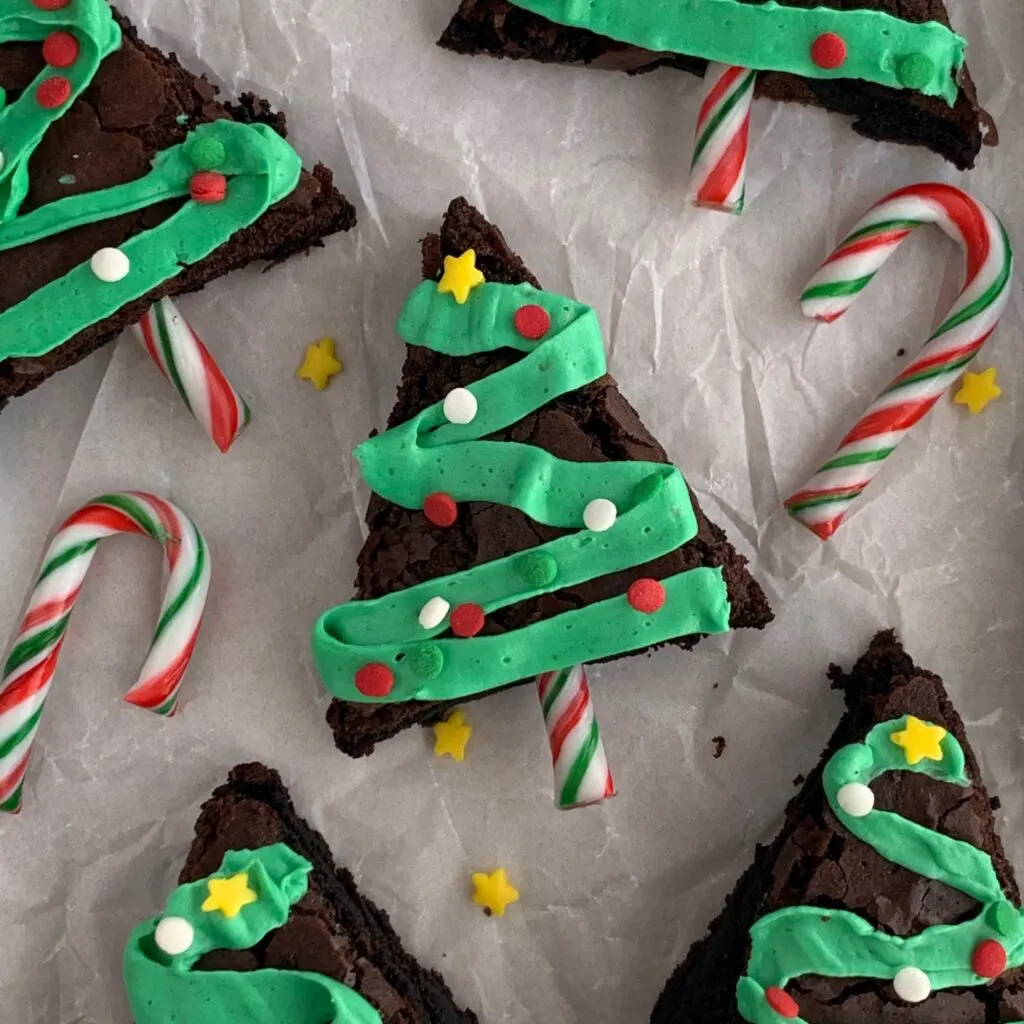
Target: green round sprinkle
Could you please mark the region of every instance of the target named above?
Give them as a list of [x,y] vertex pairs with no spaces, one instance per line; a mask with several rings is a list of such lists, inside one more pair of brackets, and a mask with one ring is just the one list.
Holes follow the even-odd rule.
[[199,170],[212,170],[221,166],[227,158],[226,149],[222,142],[213,138],[202,138],[195,141],[190,148],[188,153],[191,163]]
[[922,53],[912,53],[899,58],[897,65],[897,76],[900,82],[904,87],[917,90],[922,89],[933,80],[935,73],[934,63],[930,57]]
[[1016,939],[1020,932],[1021,924],[1020,916],[1011,903],[1004,900],[992,906],[992,924],[1001,935],[1007,938]]
[[413,673],[423,679],[433,679],[440,675],[444,666],[444,656],[440,647],[433,643],[424,643],[413,650],[409,656],[409,666]]
[[660,492],[664,484],[664,479],[662,474],[658,473],[653,473],[636,485],[633,491],[633,504],[638,505],[646,503],[656,497]]
[[533,551],[523,555],[517,565],[522,576],[531,587],[536,588],[544,587],[552,583],[556,577],[558,568],[556,559],[550,553]]

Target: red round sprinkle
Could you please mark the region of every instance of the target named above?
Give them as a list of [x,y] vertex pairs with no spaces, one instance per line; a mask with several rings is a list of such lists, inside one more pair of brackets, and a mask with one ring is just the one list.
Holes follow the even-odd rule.
[[48,65],[58,68],[67,68],[74,64],[78,56],[80,49],[78,41],[70,32],[57,31],[50,34],[43,42],[42,51],[44,59]]
[[193,200],[202,204],[214,204],[222,202],[227,194],[227,180],[225,176],[216,172],[206,171],[201,171],[194,174],[190,180],[190,195]]
[[642,578],[631,583],[627,591],[627,599],[632,608],[640,612],[649,614],[657,611],[664,605],[666,597],[664,587],[662,583],[652,578]]
[[451,527],[457,519],[457,505],[451,496],[442,492],[436,492],[427,496],[424,502],[423,510],[426,517],[432,524],[443,527]]
[[799,1013],[799,1007],[795,999],[783,989],[776,986],[771,986],[765,990],[766,1001],[773,1010],[784,1018],[796,1018]]
[[48,79],[41,83],[37,89],[36,94],[37,101],[43,108],[54,109],[63,105],[71,96],[71,84],[65,77],[57,76]]
[[1005,970],[1007,966],[1007,954],[1003,946],[997,940],[987,939],[981,942],[975,947],[972,957],[972,968],[975,973],[985,978],[993,979],[999,977]]
[[33,4],[41,10],[48,11],[54,11],[62,9],[70,5],[71,0],[32,0]]
[[380,663],[370,663],[360,668],[355,675],[355,684],[360,693],[373,697],[384,697],[390,693],[394,685],[394,675],[390,668]]
[[550,316],[543,307],[533,304],[521,306],[515,313],[514,320],[517,331],[528,340],[540,340],[549,331],[551,324]]
[[813,42],[811,48],[811,57],[814,63],[821,68],[831,70],[839,68],[845,62],[847,50],[846,44],[842,37],[834,33],[829,32],[819,35]]
[[474,636],[480,632],[485,622],[485,615],[483,609],[476,604],[466,603],[455,608],[450,617],[450,623],[452,631],[456,636],[467,638]]

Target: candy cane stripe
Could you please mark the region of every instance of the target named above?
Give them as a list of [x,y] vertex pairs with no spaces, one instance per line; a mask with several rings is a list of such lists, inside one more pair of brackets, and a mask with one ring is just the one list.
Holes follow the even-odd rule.
[[[1009,299],[1013,267],[1012,245],[1004,226],[988,207],[953,185],[927,183],[898,190],[875,204],[836,249],[800,296],[804,314],[830,323],[843,314],[910,230],[924,223],[934,223],[963,247],[965,255],[965,283],[958,298],[916,359],[895,377],[840,444],[838,452],[818,470],[812,480],[784,503],[793,515],[825,540],[839,527],[851,504],[871,481],[908,431],[928,413],[994,331]],[[859,465],[862,479],[834,488],[835,473]]]
[[17,811],[33,744],[75,602],[100,540],[118,533],[144,534],[161,543],[170,572],[157,629],[138,682],[127,692],[126,701],[167,716],[175,710],[180,684],[193,652],[209,587],[210,567],[207,545],[193,522],[176,506],[154,495],[138,492],[106,494],[71,515],[52,539],[0,682],[0,810]]

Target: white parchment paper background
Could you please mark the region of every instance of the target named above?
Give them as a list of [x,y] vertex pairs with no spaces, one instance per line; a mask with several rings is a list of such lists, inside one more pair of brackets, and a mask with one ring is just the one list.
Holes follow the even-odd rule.
[[[287,110],[294,142],[307,158],[329,162],[359,211],[359,230],[266,275],[243,271],[180,304],[254,410],[255,422],[227,458],[218,453],[132,340],[111,347],[11,406],[0,420],[0,634],[12,635],[49,532],[64,515],[105,489],[153,488],[194,513],[216,559],[208,616],[175,720],[163,721],[121,703],[143,657],[162,592],[155,544],[123,538],[102,545],[75,616],[35,750],[21,817],[0,822],[0,1018],[4,1024],[127,1024],[119,957],[131,926],[160,908],[185,854],[199,804],[235,762],[259,757],[283,772],[296,800],[424,963],[442,969],[458,998],[488,1022],[642,1024],[671,968],[718,910],[756,842],[772,836],[797,773],[811,768],[841,709],[823,678],[829,660],[849,664],[879,626],[897,626],[918,661],[941,672],[968,722],[989,783],[1001,798],[1008,853],[1024,869],[1022,821],[1024,379],[1021,286],[980,363],[997,366],[1004,397],[976,418],[944,400],[901,447],[833,542],[825,547],[779,509],[904,361],[896,350],[915,351],[958,289],[962,258],[937,230],[916,232],[844,320],[828,329],[802,320],[795,298],[826,252],[874,198],[899,185],[935,177],[964,183],[992,204],[1024,243],[1024,7],[1012,0],[951,4],[983,102],[1001,124],[1002,144],[962,178],[932,154],[859,140],[842,118],[761,102],[754,108],[747,211],[740,219],[691,210],[682,199],[700,83],[667,70],[643,77],[459,58],[434,47],[456,0],[132,0],[125,6],[151,38],[232,91],[255,88]],[[391,326],[419,270],[418,240],[461,192],[498,223],[547,287],[573,293],[599,310],[615,377],[765,584],[778,618],[768,630],[705,640],[693,655],[666,652],[593,671],[594,695],[620,795],[599,809],[557,813],[540,712],[529,687],[470,706],[474,735],[464,765],[433,758],[427,736],[411,730],[359,763],[333,749],[306,638],[318,612],[350,596],[366,496],[349,453],[390,410],[403,352]],[[468,902],[469,872],[502,865],[523,893],[504,919],[488,919]],[[293,377],[305,344],[331,334],[347,369],[323,395]],[[729,744],[720,760],[711,756],[717,734]]]

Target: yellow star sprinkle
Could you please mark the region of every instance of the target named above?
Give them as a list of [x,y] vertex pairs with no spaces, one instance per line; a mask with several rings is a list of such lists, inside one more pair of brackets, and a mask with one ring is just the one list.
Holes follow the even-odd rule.
[[438,292],[443,294],[448,293],[452,294],[458,304],[465,304],[471,290],[484,282],[485,277],[475,266],[476,255],[474,249],[468,249],[459,257],[445,256],[444,261],[444,273],[437,287]]
[[972,415],[982,412],[989,402],[1001,395],[1001,390],[995,383],[997,368],[990,368],[980,373],[966,372],[962,379],[961,386],[954,396],[954,403],[966,405]]
[[236,917],[243,907],[258,900],[257,894],[248,887],[248,872],[242,872],[225,879],[213,878],[208,879],[208,896],[201,906],[202,911],[209,912],[219,911],[228,919]]
[[473,902],[483,907],[488,914],[504,916],[506,907],[519,900],[520,894],[509,882],[504,869],[500,868],[490,874],[482,873],[473,873],[472,878],[473,888]]
[[322,391],[327,387],[329,379],[343,370],[342,364],[335,356],[335,344],[333,339],[325,338],[307,346],[304,362],[297,372],[297,378],[305,380],[309,380],[317,390]]
[[464,714],[461,710],[455,710],[445,721],[434,724],[433,729],[435,736],[434,754],[439,757],[450,756],[457,762],[462,762],[465,757],[465,748],[472,734],[472,726],[466,722]]
[[890,734],[891,741],[904,749],[907,762],[913,766],[925,758],[936,761],[942,761],[943,755],[940,742],[946,735],[946,730],[940,726],[928,724],[911,715],[906,717],[906,729]]

